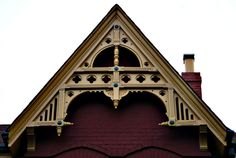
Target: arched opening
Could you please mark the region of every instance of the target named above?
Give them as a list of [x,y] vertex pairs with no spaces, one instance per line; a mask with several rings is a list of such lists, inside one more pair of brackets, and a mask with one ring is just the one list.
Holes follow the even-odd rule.
[[68,114],[65,121],[74,122],[74,126],[68,126],[63,129],[64,136],[74,136],[69,142],[78,146],[85,146],[88,144],[92,144],[95,146],[89,147],[110,155],[123,156],[128,154],[128,153],[147,146],[158,145],[158,141],[162,139],[162,134],[168,134],[165,127],[160,126],[157,124],[168,120],[165,114],[166,112],[165,106],[161,100],[153,94],[144,92],[142,93],[130,93],[120,101],[118,109],[114,109],[113,101],[102,93],[84,93],[75,98],[70,104],[67,111]]
[[[110,67],[114,66],[114,62],[113,64],[114,58],[114,47],[110,47],[106,49],[99,53],[93,63],[93,67]],[[128,49],[127,49],[123,47],[119,47],[119,66],[134,67],[140,67],[140,64],[138,59],[134,53]]]
[[[131,92],[120,100],[119,105],[117,110],[114,109],[113,101],[109,97],[105,96],[103,92],[86,92],[81,94],[72,100],[67,110],[67,116],[65,120],[66,121],[77,123],[77,121],[73,121],[84,115],[87,116],[82,119],[86,119],[86,117],[91,117],[89,118],[95,117],[94,120],[96,121],[100,119],[101,115],[105,117],[107,116],[106,120],[110,120],[115,119],[112,121],[117,122],[116,118],[120,118],[124,116],[125,120],[119,120],[119,122],[123,123],[131,120],[132,114],[136,110],[134,119],[140,118],[145,119],[149,119],[155,120],[155,124],[163,122],[168,120],[166,113],[166,109],[164,103],[158,97],[153,94],[146,92]],[[79,122],[81,123],[81,119]]]

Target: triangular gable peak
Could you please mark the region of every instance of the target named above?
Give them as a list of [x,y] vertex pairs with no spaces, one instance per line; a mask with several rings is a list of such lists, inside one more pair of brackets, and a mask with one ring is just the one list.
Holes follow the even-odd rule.
[[[59,136],[63,130],[63,126],[68,125],[73,125],[73,122],[64,122],[67,115],[67,110],[72,100],[79,95],[85,92],[102,92],[114,102],[114,110],[119,110],[119,101],[129,93],[142,92],[146,92],[154,94],[164,103],[166,110],[166,114],[169,120],[165,122],[157,122],[157,126],[161,125],[174,126],[200,126],[204,134],[206,125],[212,131],[222,144],[226,145],[225,138],[225,127],[222,123],[207,106],[192,90],[152,44],[148,40],[118,5],[115,5],[107,15],[89,36],[74,53],[54,76],[33,100],[30,104],[14,122],[9,129],[9,148],[13,145],[23,132],[28,126],[28,133],[32,135],[31,127],[44,126],[55,126]],[[123,63],[123,58],[128,58],[133,62]],[[202,141],[200,144],[201,148],[205,148],[206,142]]]
[[[80,94],[88,91],[93,92],[103,92],[114,101],[114,108],[118,107],[120,99],[125,96],[130,92],[141,92],[146,91],[154,94],[160,98],[164,102],[167,111],[167,115],[170,120],[175,121],[175,125],[196,125],[203,124],[199,115],[198,117],[179,94],[175,91],[173,86],[160,71],[156,63],[151,61],[151,58],[142,52],[143,47],[138,47],[132,39],[126,32],[131,31],[126,28],[126,31],[123,30],[124,27],[120,21],[116,19],[105,33],[105,35],[101,35],[102,38],[95,41],[95,47],[93,47],[86,52],[83,59],[79,61],[75,69],[70,76],[69,74],[60,88],[63,93],[64,102],[59,101],[59,92],[47,103],[43,107],[45,108],[35,118],[31,124],[31,126],[42,125],[56,125],[55,120],[64,120],[67,114],[66,111],[72,100]],[[115,51],[117,51],[117,61],[119,62],[123,59],[119,57],[124,53],[133,53],[137,63],[134,67],[119,66],[119,64],[114,65]],[[63,107],[61,116],[58,116],[57,109],[61,108],[62,105]],[[109,65],[107,67],[99,65],[99,64],[103,64]],[[100,63],[98,59],[104,60]],[[119,84],[116,88],[115,84]],[[170,106],[175,105],[174,108]]]

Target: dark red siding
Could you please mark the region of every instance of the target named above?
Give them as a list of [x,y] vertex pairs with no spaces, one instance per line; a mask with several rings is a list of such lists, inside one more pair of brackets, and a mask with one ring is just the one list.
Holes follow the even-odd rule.
[[75,149],[67,150],[67,151],[60,153],[59,154],[54,157],[56,158],[108,158],[108,156],[104,154],[97,151],[91,149],[81,148],[77,148]]
[[181,156],[179,156],[169,151],[162,150],[162,149],[155,148],[151,147],[153,148],[146,148],[142,150],[140,150],[131,154],[126,156],[126,158],[181,158]]
[[102,93],[85,93],[75,99],[71,104],[68,110],[68,116],[66,120],[74,123],[73,126],[64,127],[60,137],[57,136],[55,127],[37,128],[37,146],[35,152],[28,152],[25,156],[46,156],[69,157],[86,157],[82,155],[88,155],[87,157],[96,157],[92,155],[94,154],[98,157],[117,156],[130,157],[144,157],[146,154],[149,157],[166,157],[175,158],[183,156],[205,156],[210,154],[207,152],[199,152],[198,135],[198,127],[173,127],[159,126],[158,124],[167,120],[163,103],[156,97],[147,93],[136,93],[130,94],[122,99],[118,108],[115,110],[111,100]]

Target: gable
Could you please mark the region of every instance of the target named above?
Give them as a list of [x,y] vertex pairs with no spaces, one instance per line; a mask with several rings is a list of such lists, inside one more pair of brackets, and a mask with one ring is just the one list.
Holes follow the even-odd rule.
[[[147,92],[155,95],[162,100],[166,109],[166,114],[169,120],[166,122],[157,122],[161,125],[176,126],[207,126],[222,144],[226,145],[225,138],[225,134],[226,127],[208,107],[193,91],[185,82],[178,73],[142,33],[139,29],[117,4],[111,10],[93,31],[85,40],[61,68],[45,86],[13,123],[9,129],[9,146],[11,148],[26,128],[41,126],[55,126],[59,136],[63,130],[63,125],[73,125],[73,122],[68,122],[64,121],[67,115],[67,110],[72,100],[77,96],[85,92],[102,92],[112,100],[115,108],[119,109],[119,101],[129,93],[134,92]],[[125,50],[132,53],[136,56],[139,63],[139,67],[128,67],[119,65],[119,55],[123,54],[119,50]],[[113,59],[108,58],[107,60],[111,60],[113,65],[106,67],[93,67],[94,63],[99,54],[110,48]]]

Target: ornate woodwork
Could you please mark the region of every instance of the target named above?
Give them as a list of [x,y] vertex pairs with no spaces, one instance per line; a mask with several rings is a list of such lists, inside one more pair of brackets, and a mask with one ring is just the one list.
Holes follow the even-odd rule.
[[[195,113],[178,93],[173,85],[167,81],[154,65],[134,43],[119,24],[114,24],[102,41],[86,58],[83,63],[77,67],[58,92],[45,107],[30,125],[31,127],[38,126],[56,126],[58,135],[60,137],[64,125],[73,125],[73,123],[63,121],[67,115],[67,109],[73,99],[84,92],[102,92],[113,101],[114,108],[119,109],[119,101],[129,93],[132,92],[148,92],[153,94],[162,100],[166,108],[166,114],[169,119],[169,122],[156,122],[160,125],[176,126],[197,125],[202,124],[201,120]],[[120,61],[119,55],[123,52],[119,52],[122,47],[131,51],[137,57],[140,67],[131,67],[119,66]],[[104,50],[110,48],[114,48],[113,52],[108,53],[113,53],[113,57],[105,60],[113,60],[113,66],[107,67],[93,67],[93,64],[97,56]]]

